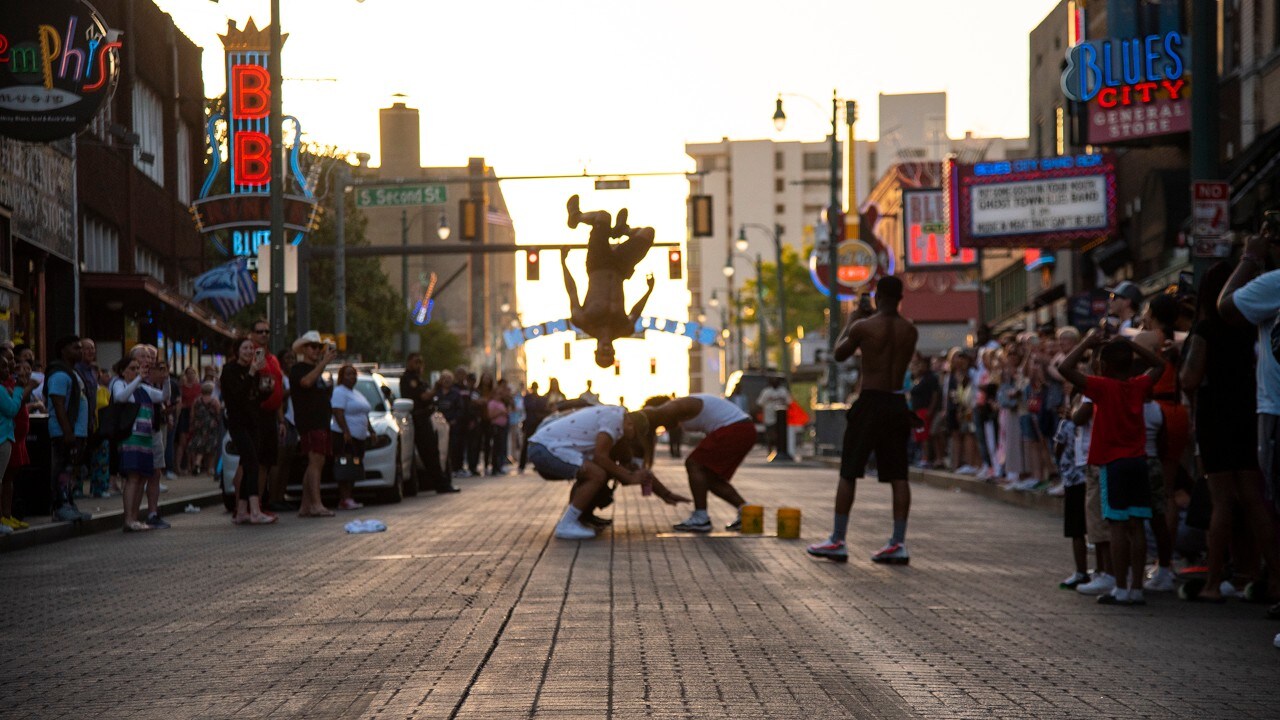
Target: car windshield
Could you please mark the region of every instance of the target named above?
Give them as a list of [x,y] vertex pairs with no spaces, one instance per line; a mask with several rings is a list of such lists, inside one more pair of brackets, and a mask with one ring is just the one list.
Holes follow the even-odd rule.
[[377,382],[373,378],[367,377],[359,377],[357,380],[355,390],[361,394],[369,403],[373,411],[378,412],[386,412],[385,402]]

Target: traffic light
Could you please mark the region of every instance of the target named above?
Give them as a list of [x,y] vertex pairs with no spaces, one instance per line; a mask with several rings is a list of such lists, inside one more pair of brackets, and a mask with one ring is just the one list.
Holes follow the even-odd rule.
[[682,279],[682,263],[681,250],[674,248],[669,251],[668,260],[669,258],[669,279]]
[[713,207],[712,196],[708,195],[696,195],[690,197],[692,233],[693,237],[708,237],[713,236],[714,232],[712,211]]
[[526,251],[526,280],[532,281],[536,281],[540,279],[540,258],[539,251],[535,249]]
[[460,204],[460,239],[464,241],[476,241],[480,239],[479,219],[479,203],[472,199],[461,199]]

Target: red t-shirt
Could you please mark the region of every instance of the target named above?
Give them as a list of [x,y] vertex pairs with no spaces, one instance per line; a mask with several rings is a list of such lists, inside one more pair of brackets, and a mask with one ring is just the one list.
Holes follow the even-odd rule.
[[264,356],[265,364],[258,374],[260,392],[264,398],[260,404],[261,409],[267,411],[274,411],[280,408],[283,402],[284,394],[283,372],[278,360],[274,355],[269,353]]
[[1144,374],[1123,381],[1099,376],[1088,376],[1083,393],[1094,402],[1095,407],[1088,461],[1090,465],[1101,466],[1116,460],[1130,458],[1146,458],[1143,406],[1150,395],[1153,384],[1150,377]]

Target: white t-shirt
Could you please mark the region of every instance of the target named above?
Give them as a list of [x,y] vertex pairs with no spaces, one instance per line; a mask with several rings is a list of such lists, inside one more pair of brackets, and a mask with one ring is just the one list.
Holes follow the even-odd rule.
[[[1093,427],[1092,419],[1087,424],[1076,426],[1076,435],[1074,452],[1075,462],[1078,467],[1086,466],[1091,442],[1091,435]],[[1083,404],[1092,404],[1091,400],[1087,398],[1082,399]]]
[[1273,334],[1280,331],[1276,322],[1280,307],[1280,270],[1273,270],[1256,278],[1233,294],[1234,305],[1248,321],[1259,328],[1259,348],[1257,366],[1257,412],[1263,414],[1280,415],[1280,367],[1271,351]]
[[1145,430],[1145,453],[1148,458],[1154,458],[1158,456],[1158,445],[1157,441],[1159,432],[1164,423],[1163,413],[1159,404],[1154,401],[1147,401],[1143,406],[1143,410]]
[[[331,401],[331,409],[344,411],[345,421],[352,438],[362,440],[369,438],[369,423],[368,416],[371,409],[370,403],[358,392],[343,385],[337,385],[332,392]],[[331,431],[340,433],[343,431],[335,419],[331,419]]]
[[580,466],[584,461],[592,458],[598,434],[604,432],[616,442],[623,436],[623,421],[627,410],[621,406],[601,405],[581,409],[548,423],[543,423],[528,441],[544,447],[558,458],[570,464]]
[[765,421],[771,424],[777,421],[777,412],[786,412],[790,403],[790,392],[784,387],[780,386],[776,388],[766,387],[757,398],[757,404],[761,405],[765,412]]
[[[681,423],[682,427],[686,430],[708,434],[728,425],[750,419],[748,415],[733,403],[717,396],[708,394],[694,394],[690,396],[702,400],[702,409],[698,415]],[[786,389],[778,388],[784,392]]]

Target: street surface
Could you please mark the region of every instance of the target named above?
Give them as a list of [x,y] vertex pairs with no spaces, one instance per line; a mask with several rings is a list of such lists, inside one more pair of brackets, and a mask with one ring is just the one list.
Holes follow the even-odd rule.
[[[584,543],[554,540],[551,530],[566,502],[567,486],[528,475],[459,481],[461,494],[411,498],[397,506],[375,506],[329,521],[283,516],[275,527],[233,527],[219,508],[172,517],[173,529],[135,536],[109,532],[0,555],[6,617],[0,635],[0,716],[19,718],[636,718],[1060,718],[1277,717],[1280,713],[1280,653],[1271,644],[1280,624],[1264,620],[1262,605],[1195,605],[1157,594],[1141,609],[1096,606],[1091,599],[1056,588],[1071,568],[1060,519],[966,494],[916,486],[908,541],[913,557],[910,567],[876,567],[865,558],[885,541],[890,527],[887,487],[863,481],[849,532],[854,555],[847,566],[809,559],[802,547],[828,532],[835,471],[816,467],[778,469],[762,463],[763,454],[750,457],[736,482],[748,500],[765,505],[768,532],[780,504],[803,509],[802,541],[757,537],[659,537],[687,514],[629,488],[617,493],[614,530]],[[384,520],[388,533],[346,536],[341,523],[357,517]],[[657,470],[672,486],[683,486],[683,469],[667,460]],[[711,516],[721,527],[731,514],[713,498]]]

